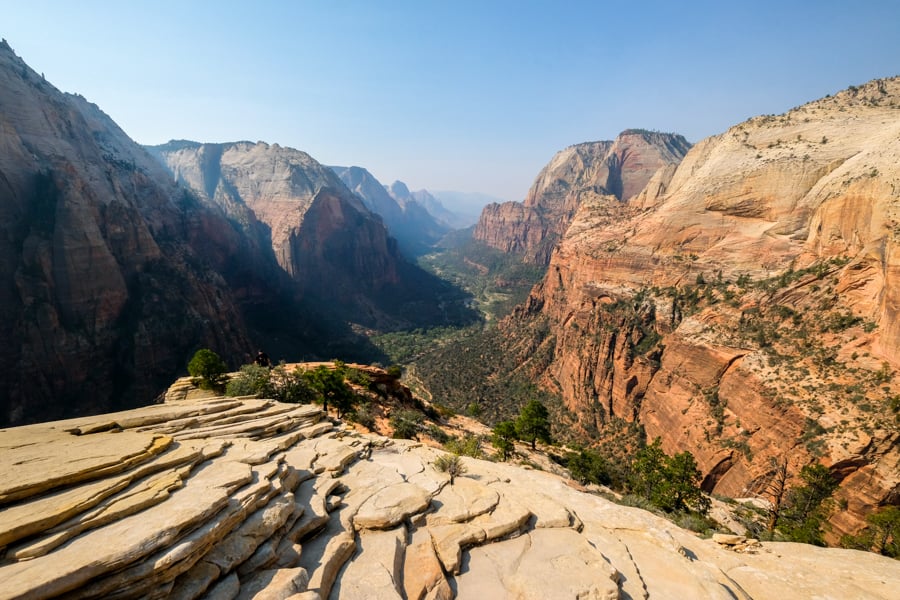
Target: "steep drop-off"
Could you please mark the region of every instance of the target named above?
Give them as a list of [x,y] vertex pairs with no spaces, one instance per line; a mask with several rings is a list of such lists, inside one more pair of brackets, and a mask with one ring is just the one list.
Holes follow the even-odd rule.
[[5,42],[0,45],[0,337],[0,423],[20,423],[138,405],[151,401],[184,366],[194,350],[205,345],[237,365],[251,349],[247,315],[274,311],[280,294],[277,277],[268,278],[266,255],[218,213],[202,206],[193,195],[176,186],[157,162],[122,132],[108,117],[82,97],[63,94],[26,65]]
[[649,439],[660,437],[667,452],[693,451],[706,475],[705,489],[731,496],[764,495],[775,462],[786,459],[793,475],[809,462],[823,462],[841,482],[831,540],[859,527],[865,514],[880,505],[900,503],[900,385],[893,373],[900,364],[900,332],[897,240],[900,229],[900,79],[874,81],[780,115],[754,118],[696,145],[673,172],[660,174],[627,204],[613,210],[610,198],[583,192],[572,205],[576,212],[543,281],[505,326],[510,332],[537,320],[550,323],[541,342],[553,348],[550,364],[537,368],[536,378],[548,389],[560,394],[583,441],[594,439],[612,417],[640,421]]
[[625,130],[615,140],[577,144],[557,153],[537,177],[523,203],[511,202],[486,206],[473,233],[473,239],[505,252],[521,255],[525,261],[543,265],[548,264],[551,252],[568,228],[579,206],[593,198],[606,197],[609,202],[627,202],[643,190],[652,180],[662,192],[664,185],[660,182],[681,160],[691,146],[682,136],[638,130]]

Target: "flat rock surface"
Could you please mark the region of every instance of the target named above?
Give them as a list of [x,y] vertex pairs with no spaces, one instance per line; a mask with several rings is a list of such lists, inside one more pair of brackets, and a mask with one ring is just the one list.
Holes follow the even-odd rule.
[[371,496],[359,509],[354,518],[354,524],[359,529],[387,529],[399,524],[411,516],[425,510],[430,504],[432,499],[428,492],[414,484],[403,482],[381,489]]
[[572,529],[537,529],[511,541],[491,544],[472,549],[469,556],[467,577],[460,581],[459,598],[483,598],[483,588],[496,581],[502,584],[503,596],[539,600],[545,598],[590,598],[614,600],[619,597],[618,573],[605,559],[601,552]]
[[360,533],[357,553],[347,565],[341,575],[339,583],[334,586],[331,597],[343,600],[399,600],[403,598],[400,588],[404,567],[404,552],[406,547],[407,531],[404,525],[389,531],[368,531]]
[[863,552],[766,543],[739,554],[719,541],[701,539],[652,514],[575,490],[565,479],[540,471],[466,458],[467,472],[453,483],[432,466],[440,451],[416,443],[353,433],[327,422],[317,407],[282,406],[271,401],[200,398],[171,393],[173,406],[157,406],[98,417],[0,431],[0,463],[17,477],[4,478],[0,516],[0,599],[71,597],[76,598],[407,598],[440,600],[454,598],[758,598],[801,597],[894,599],[900,584],[900,562]]
[[436,511],[433,518],[429,519],[430,524],[441,524],[463,522],[468,521],[479,515],[492,511],[498,504],[500,497],[496,490],[467,478],[458,478],[453,486],[447,485],[434,497],[433,501]]

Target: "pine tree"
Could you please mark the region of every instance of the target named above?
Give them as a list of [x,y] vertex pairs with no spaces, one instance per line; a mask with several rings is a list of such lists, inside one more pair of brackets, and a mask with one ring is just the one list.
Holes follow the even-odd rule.
[[658,436],[651,444],[641,449],[636,455],[632,467],[633,475],[631,488],[651,501],[656,506],[668,512],[679,511],[693,511],[704,514],[708,511],[710,504],[709,500],[703,493],[700,487],[702,477],[692,453],[687,451],[668,457],[661,447],[661,440]]
[[800,473],[800,477],[804,485],[789,490],[786,497],[785,507],[782,511],[780,530],[792,541],[807,543],[818,545],[824,545],[822,526],[826,520],[831,507],[830,497],[838,486],[838,483],[826,466],[818,464],[804,466]]
[[356,397],[352,390],[345,382],[346,366],[341,362],[336,360],[334,368],[321,365],[310,371],[305,372],[304,376],[309,386],[317,392],[322,400],[324,409],[327,413],[329,402],[337,409],[339,418],[345,413],[353,409]]
[[766,487],[766,491],[771,497],[771,506],[767,521],[767,532],[773,532],[778,524],[786,490],[786,484],[788,479],[787,458],[779,462],[776,458],[772,458],[770,464],[772,468],[772,477]]
[[549,414],[547,409],[542,403],[537,400],[532,400],[522,409],[515,423],[515,428],[519,439],[530,443],[533,451],[536,447],[536,441],[539,440],[549,444],[551,440],[550,433]]
[[514,421],[502,421],[496,425],[492,431],[492,436],[491,440],[492,444],[500,453],[500,457],[502,461],[506,461],[513,452],[515,448],[514,441],[517,437],[516,426]]
[[200,349],[194,355],[188,364],[188,371],[191,376],[200,378],[200,386],[206,388],[212,388],[219,385],[223,376],[227,371],[227,367],[220,357],[214,351],[207,349]]
[[664,482],[664,467],[666,456],[661,447],[661,440],[658,436],[651,444],[642,448],[638,451],[632,464],[632,479],[631,486],[634,491],[652,501],[654,497],[657,497]]
[[664,510],[673,511],[692,510],[702,514],[706,513],[710,506],[710,501],[702,492],[700,486],[702,475],[691,452],[686,451],[667,458],[664,470],[665,482],[661,489],[660,505]]

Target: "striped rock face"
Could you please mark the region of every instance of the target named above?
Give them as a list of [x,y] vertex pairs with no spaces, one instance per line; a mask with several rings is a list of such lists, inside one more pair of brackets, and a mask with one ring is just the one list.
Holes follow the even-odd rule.
[[503,333],[506,338],[546,321],[549,325],[543,338],[518,342],[525,349],[546,341],[553,359],[522,368],[536,372],[535,380],[563,398],[575,430],[586,444],[603,440],[602,429],[613,417],[641,423],[650,441],[659,436],[668,454],[691,450],[705,475],[704,490],[736,498],[762,494],[771,477],[771,460],[788,459],[792,475],[814,461],[828,466],[841,483],[830,542],[858,531],[875,508],[895,504],[900,480],[897,409],[900,387],[899,251],[900,229],[900,78],[873,81],[775,116],[758,116],[694,145],[674,170],[663,173],[623,206],[587,192],[580,195],[575,214],[553,253],[546,276]]

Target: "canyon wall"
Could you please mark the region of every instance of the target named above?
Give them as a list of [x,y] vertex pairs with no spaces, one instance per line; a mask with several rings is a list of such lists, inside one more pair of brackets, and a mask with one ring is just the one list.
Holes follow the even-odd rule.
[[580,204],[591,196],[612,196],[620,202],[627,202],[643,190],[651,180],[657,181],[659,190],[664,189],[664,173],[671,175],[671,167],[678,164],[691,146],[682,136],[639,130],[625,130],[613,141],[592,142],[574,145],[556,154],[550,162],[538,175],[523,203],[511,202],[487,205],[473,232],[473,239],[505,252],[523,255],[525,262],[546,265],[554,247],[568,228]]
[[786,460],[793,475],[811,461],[823,462],[842,483],[832,537],[856,529],[874,506],[900,503],[900,436],[897,425],[900,385],[893,373],[900,365],[897,307],[897,241],[900,234],[900,79],[874,81],[779,115],[756,117],[696,145],[673,171],[658,174],[626,204],[616,203],[610,196],[580,195],[569,227],[551,258],[547,276],[507,325],[547,318],[554,351],[553,361],[539,376],[544,386],[560,394],[582,439],[592,439],[612,417],[640,421],[649,439],[660,437],[667,452],[692,451],[703,468],[706,490],[735,497],[763,495],[775,462]]
[[265,305],[278,295],[278,281],[264,278],[265,257],[216,211],[211,211],[173,183],[161,166],[95,106],[79,96],[63,94],[26,65],[4,42],[0,51],[0,245],[0,425],[103,411],[150,402],[185,365],[197,347],[213,347],[228,361],[237,364],[251,348],[246,316],[257,301]]
[[[173,141],[150,149],[165,165],[174,180],[190,188],[207,205],[219,210],[261,244],[269,247],[281,269],[290,276],[302,298],[316,306],[331,318],[382,329],[433,324],[468,318],[463,311],[444,310],[440,302],[454,293],[449,286],[405,260],[381,217],[371,212],[360,196],[351,192],[334,170],[319,163],[305,152],[273,144],[244,142],[211,144],[183,141]],[[388,199],[376,205],[384,208],[390,206]],[[261,223],[262,229],[248,226],[253,222]]]

